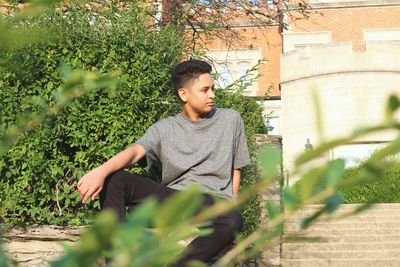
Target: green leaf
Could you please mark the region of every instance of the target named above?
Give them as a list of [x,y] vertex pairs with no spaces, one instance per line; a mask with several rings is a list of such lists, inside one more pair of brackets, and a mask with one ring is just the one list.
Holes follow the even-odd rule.
[[163,231],[167,228],[174,228],[188,220],[198,209],[202,201],[202,199],[199,188],[195,187],[189,188],[191,189],[181,191],[175,194],[166,201],[162,205],[159,210],[158,215],[155,219],[155,226],[161,230],[159,231]]
[[3,243],[1,239],[0,240],[0,266],[2,266],[6,267],[11,266],[9,263],[9,259],[5,252],[4,253],[3,247]]
[[393,141],[389,143],[384,147],[383,148],[376,151],[373,154],[367,161],[370,164],[375,164],[379,161],[380,161],[389,156],[398,154],[399,152],[400,154],[400,138],[398,138]]
[[315,110],[316,121],[318,136],[319,134],[319,139],[322,140],[324,139],[323,117],[323,114],[321,106],[321,102],[315,90],[314,92],[312,93]]
[[298,187],[298,191],[300,196],[300,198],[302,201],[306,200],[311,197],[315,194],[321,192],[324,188],[323,182],[325,179],[328,170],[327,166],[323,166],[319,167],[313,168],[307,171],[297,183]]
[[300,201],[295,189],[292,187],[284,187],[282,192],[283,204],[286,210],[290,211],[294,210],[299,206],[300,202]]
[[364,203],[366,204],[362,204],[356,208],[353,212],[353,214],[358,214],[363,212],[373,207],[375,205],[372,203]]
[[94,265],[94,264],[101,255],[103,250],[108,248],[111,243],[111,239],[116,233],[119,229],[119,223],[116,216],[115,212],[108,210],[109,211],[104,211],[99,214],[96,219],[94,225],[91,226],[89,230],[81,235],[80,239],[80,243],[79,247],[78,247],[67,254],[59,260],[52,263],[51,264],[52,267],[61,267],[76,266],[89,267]]
[[311,224],[315,222],[320,216],[326,212],[327,207],[325,206],[324,206],[316,212],[310,216],[303,219],[302,220],[300,223],[300,225],[301,229],[305,229],[311,226]]
[[268,214],[271,220],[275,218],[280,214],[280,210],[275,201],[271,200],[267,200],[267,208]]
[[333,194],[335,195],[330,196],[324,201],[326,205],[326,211],[331,214],[336,211],[339,207],[344,202],[343,197],[340,193]]
[[393,117],[396,111],[399,109],[400,105],[400,99],[395,95],[391,95],[388,100],[386,107],[385,118],[388,122],[389,121],[393,120]]
[[263,178],[268,179],[274,179],[279,178],[279,169],[281,161],[281,151],[277,149],[270,148],[266,148],[261,151],[258,157],[258,162],[261,169],[261,174]]
[[[267,207],[268,215],[270,219],[271,220],[272,220],[278,216],[282,214],[282,213],[276,203],[272,200],[268,200],[267,203]],[[283,226],[284,226],[283,222],[276,225],[275,230],[275,231],[279,232],[283,232]]]
[[338,159],[331,161],[328,165],[328,167],[326,175],[326,186],[336,188],[341,182],[343,178],[345,170],[345,161],[342,159]]
[[123,229],[135,231],[137,229],[146,228],[150,226],[151,221],[153,217],[157,217],[159,213],[157,200],[153,198],[148,198],[142,203],[134,208],[134,210],[127,215],[127,219],[125,225],[124,223]]

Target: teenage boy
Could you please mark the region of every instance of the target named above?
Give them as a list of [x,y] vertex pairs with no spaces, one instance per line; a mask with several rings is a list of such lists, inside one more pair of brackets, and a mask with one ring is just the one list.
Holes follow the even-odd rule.
[[[147,131],[136,143],[116,155],[102,165],[94,169],[81,178],[78,183],[78,190],[83,202],[100,194],[101,209],[111,208],[117,211],[121,221],[125,220],[125,206],[135,206],[147,197],[152,196],[162,201],[180,190],[184,190],[193,185],[200,185],[204,193],[203,207],[213,205],[216,196],[227,198],[232,198],[238,193],[240,178],[240,169],[250,162],[244,129],[243,122],[238,112],[230,109],[214,109],[214,83],[211,76],[211,67],[207,62],[196,60],[188,60],[177,65],[172,72],[172,80],[176,94],[182,106],[182,112],[173,117],[169,117],[154,124]],[[189,260],[198,260],[206,263],[233,241],[235,233],[241,229],[243,223],[241,214],[236,210],[214,218],[212,223],[213,233],[207,236],[195,238],[189,245],[186,254],[175,266],[184,266]],[[146,155],[149,166],[158,160],[162,165],[162,180],[161,184],[144,177],[121,170],[135,164]]]

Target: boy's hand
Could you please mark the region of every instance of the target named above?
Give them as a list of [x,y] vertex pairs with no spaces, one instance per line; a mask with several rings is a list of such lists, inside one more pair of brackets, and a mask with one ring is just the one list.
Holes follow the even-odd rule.
[[103,189],[104,181],[107,175],[106,171],[105,173],[101,168],[96,168],[89,172],[80,179],[77,185],[77,188],[80,194],[82,201],[82,203],[85,203],[90,197],[93,201],[101,191]]

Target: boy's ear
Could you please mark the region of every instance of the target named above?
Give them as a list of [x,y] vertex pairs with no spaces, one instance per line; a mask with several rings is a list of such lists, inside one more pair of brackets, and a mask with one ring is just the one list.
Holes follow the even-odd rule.
[[184,88],[180,88],[179,90],[178,88],[178,94],[181,101],[186,102],[187,100],[187,94],[186,90],[188,90]]

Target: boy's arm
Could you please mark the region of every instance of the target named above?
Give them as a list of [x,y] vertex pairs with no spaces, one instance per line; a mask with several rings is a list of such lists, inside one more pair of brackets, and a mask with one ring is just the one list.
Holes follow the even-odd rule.
[[233,186],[233,192],[235,196],[238,195],[240,185],[240,181],[241,175],[240,169],[234,169],[233,172],[233,178],[232,182]]
[[140,144],[134,144],[119,153],[100,166],[92,170],[82,177],[79,181],[77,186],[83,203],[85,203],[90,197],[93,201],[101,191],[103,187],[104,182],[107,176],[116,171],[132,166],[138,162],[146,153],[145,149]]

